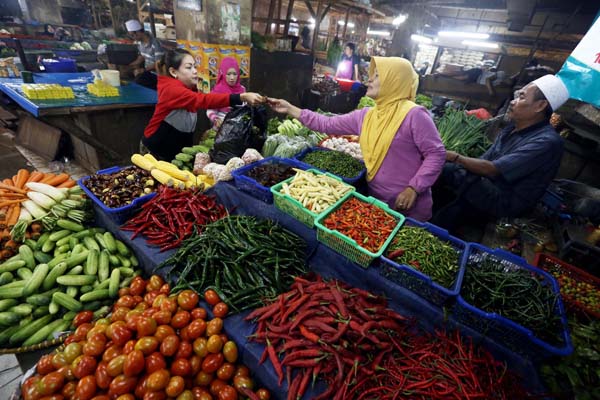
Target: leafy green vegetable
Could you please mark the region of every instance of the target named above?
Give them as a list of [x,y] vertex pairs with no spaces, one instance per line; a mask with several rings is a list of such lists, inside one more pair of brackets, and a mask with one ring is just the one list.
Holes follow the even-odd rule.
[[365,107],[374,107],[375,105],[375,101],[371,98],[367,96],[365,96],[361,98],[357,107],[355,108],[357,109],[361,109]]
[[422,94],[418,94],[416,97],[415,102],[417,104],[423,106],[428,109],[431,109],[432,107],[432,100],[431,98],[427,96]]
[[436,124],[446,150],[450,150],[469,157],[478,157],[485,152],[491,143],[485,135],[485,122],[480,120],[473,116],[466,115],[464,110],[455,110],[447,108],[443,117],[437,119]]

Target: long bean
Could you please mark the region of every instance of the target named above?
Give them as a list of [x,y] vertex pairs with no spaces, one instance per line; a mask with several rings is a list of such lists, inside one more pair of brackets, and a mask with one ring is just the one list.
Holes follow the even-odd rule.
[[220,296],[233,310],[238,311],[257,306],[265,299],[273,298],[289,287],[293,280],[293,276],[306,273],[305,254],[305,243],[301,238],[268,220],[259,220],[253,217],[243,216],[229,216],[206,226],[202,235],[193,235],[184,241],[178,251],[157,268],[172,266],[167,276],[170,281],[178,282],[176,288],[191,288],[201,293],[210,288],[215,290]]

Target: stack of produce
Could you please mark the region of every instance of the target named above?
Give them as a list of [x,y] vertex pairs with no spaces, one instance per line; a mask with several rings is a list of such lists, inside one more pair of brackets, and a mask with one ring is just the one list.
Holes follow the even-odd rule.
[[82,226],[60,218],[56,224],[62,229],[42,234],[38,240],[27,239],[18,249],[19,254],[0,264],[0,328],[0,347],[12,347],[33,345],[52,338],[54,334],[67,330],[76,313],[84,309],[96,311],[116,297],[119,287],[127,285],[136,273],[137,260],[123,243],[114,239],[111,233],[95,228],[86,229]]
[[339,86],[338,82],[333,79],[325,77],[313,83],[313,90],[317,91],[317,92],[325,94],[328,93],[332,93],[339,90]]
[[235,170],[259,160],[264,159],[257,150],[252,148],[247,148],[241,157],[233,157],[229,159],[225,165],[217,163],[211,161],[209,154],[203,153],[196,154],[196,158],[194,164],[194,173],[199,174],[204,174],[214,182],[223,181],[229,181],[233,179],[232,172]]
[[343,152],[332,150],[314,150],[304,155],[301,161],[323,171],[329,172],[335,175],[349,179],[357,178],[363,171],[365,167],[362,162]]
[[[151,176],[161,184],[181,189],[188,188],[197,188],[204,189],[212,186],[213,182],[204,175],[196,175],[189,171],[180,169],[171,163],[156,160],[151,154],[140,155],[135,153],[131,158],[132,163],[143,170],[149,172]],[[149,189],[144,191],[149,194],[153,189],[154,182],[152,179],[146,181]]]
[[254,217],[242,216],[228,216],[206,226],[202,235],[195,234],[185,240],[178,251],[160,265],[169,267],[169,279],[178,282],[178,287],[189,288],[201,293],[208,289],[214,289],[221,299],[235,311],[239,311],[260,305],[265,298],[272,298],[287,289],[296,275],[306,272],[305,257],[305,243],[301,238],[268,220],[258,220]]
[[352,187],[342,182],[324,174],[318,174],[308,171],[296,170],[296,175],[289,183],[283,182],[280,192],[296,200],[301,203],[303,207],[317,214],[324,211],[334,204],[345,195],[352,190]]
[[275,119],[269,120],[267,132],[269,133],[276,129],[275,133],[268,136],[263,146],[262,153],[264,157],[275,156],[285,158],[290,158],[308,148],[316,146],[318,143],[327,137],[327,135],[312,131],[304,126],[296,119],[291,120],[287,119],[282,123]]
[[182,190],[161,186],[157,195],[143,206],[139,214],[125,223],[121,229],[134,232],[131,239],[140,234],[144,235],[148,244],[158,246],[163,251],[180,246],[183,241],[194,233],[200,234],[204,226],[226,216],[227,212],[223,205],[216,203],[215,196],[208,196],[198,191]]
[[348,140],[347,138],[339,136],[335,136],[324,140],[318,145],[321,147],[342,152],[348,154],[354,158],[362,161],[363,159],[361,148],[359,143],[355,141]]
[[248,368],[238,363],[238,350],[235,342],[229,340],[223,329],[223,322],[220,318],[208,319],[206,310],[197,306],[198,294],[188,290],[175,295],[170,293],[169,288],[159,276],[152,276],[147,282],[137,276],[128,288],[123,288],[110,318],[100,319],[94,323],[84,322],[65,340],[66,346],[63,350],[42,357],[36,366],[37,374],[25,380],[21,388],[24,400],[36,400],[43,396],[72,399],[175,399],[236,399],[243,396],[253,399],[267,398],[271,395],[263,388],[254,392],[255,382],[250,378]]
[[[447,288],[452,287],[457,278],[459,267],[459,253],[449,244],[441,240],[423,228],[411,226],[404,226],[398,232],[388,247],[386,257],[399,264],[411,267],[431,277],[433,281]],[[395,275],[384,272],[384,274],[393,281]]]
[[43,84],[29,83],[27,84],[22,84],[21,88],[25,96],[30,99],[36,99],[40,100],[53,99],[51,100],[60,99],[72,99],[75,97],[73,91],[71,87],[63,86],[59,84]]
[[381,208],[375,205],[364,202],[355,197],[350,197],[341,204],[341,206],[327,216],[323,222],[328,229],[337,231],[346,236],[352,239],[360,246],[375,254],[384,244],[398,223],[396,219]]
[[444,115],[435,122],[446,150],[450,150],[469,157],[478,157],[486,151],[491,144],[485,135],[485,122],[479,119],[474,116],[468,115],[462,110],[455,110],[447,108]]
[[105,205],[109,208],[117,208],[129,205],[136,199],[151,193],[155,191],[155,182],[146,170],[133,166],[125,168],[113,173],[93,174],[83,182],[84,186]]
[[246,173],[246,176],[253,179],[261,185],[268,188],[293,176],[297,173],[295,169],[289,165],[277,163],[267,163],[265,164],[259,165],[253,168]]
[[357,109],[361,109],[367,107],[374,107],[375,105],[375,101],[371,98],[367,96],[363,96],[360,100],[356,108]]
[[198,144],[191,147],[186,147],[182,148],[180,153],[176,155],[175,159],[170,162],[177,167],[185,171],[193,171],[194,167],[194,162],[195,158],[198,153],[203,153],[207,154],[213,147],[215,139],[217,132],[211,129],[206,132],[206,138]]
[[329,386],[314,399],[357,399],[390,398],[401,396],[418,399],[475,397],[486,398],[524,398],[510,395],[520,394],[512,376],[505,373],[505,366],[483,350],[474,348],[472,343],[462,344],[459,336],[449,338],[440,332],[433,335],[418,330],[411,321],[387,307],[385,299],[337,281],[324,281],[319,277],[296,278],[290,291],[282,294],[269,305],[256,309],[247,316],[247,320],[257,320],[257,325],[252,340],[266,345],[261,361],[269,360],[279,379],[279,386],[286,378],[288,386],[288,399],[302,399],[307,392],[309,383],[321,378]]

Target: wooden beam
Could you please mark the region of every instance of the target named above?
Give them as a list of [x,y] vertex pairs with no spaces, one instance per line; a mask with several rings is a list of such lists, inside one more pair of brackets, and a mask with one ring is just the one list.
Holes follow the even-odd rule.
[[322,0],[318,0],[318,4],[317,9],[315,20],[315,27],[313,33],[311,51],[313,55],[315,51],[319,33],[321,21],[322,5],[323,5]]
[[283,0],[278,0],[277,5],[277,18],[280,19],[281,17],[282,1]]
[[268,17],[265,29],[265,35],[269,34],[271,31],[271,21],[273,18],[274,11],[275,5],[275,1],[277,0],[270,0],[269,10]]
[[304,4],[305,3],[307,7],[309,12],[314,19],[316,20],[317,16],[309,0],[304,0]]
[[293,12],[293,8],[295,0],[289,0],[288,7],[285,20],[284,30],[283,35],[286,36],[290,33],[289,32],[290,20]]
[[331,8],[331,4],[328,4],[325,8],[325,9],[322,14],[320,18],[321,21],[324,20],[324,19],[326,15],[330,9]]
[[[286,20],[284,19],[278,19],[272,18],[274,19],[270,19],[271,23],[281,24],[285,24]],[[259,22],[267,22],[269,18],[263,17],[256,17],[252,19],[254,20],[252,21]],[[294,22],[300,25],[306,24],[307,25],[311,23],[310,21],[306,20],[298,20]]]
[[349,21],[349,17],[351,9],[352,8],[347,8],[345,16],[344,24],[343,28],[342,37],[342,42],[346,41],[345,40],[346,35],[347,27]]

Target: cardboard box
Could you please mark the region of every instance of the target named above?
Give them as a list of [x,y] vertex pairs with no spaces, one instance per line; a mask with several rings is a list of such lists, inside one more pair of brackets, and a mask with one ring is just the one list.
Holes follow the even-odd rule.
[[51,126],[41,121],[30,115],[26,115],[20,119],[17,135],[17,144],[21,145],[26,148],[31,150],[45,159],[52,161],[55,157],[58,150],[59,142],[61,135],[61,130]]

